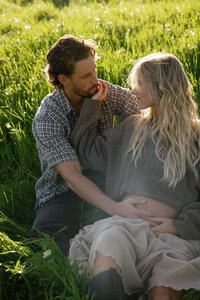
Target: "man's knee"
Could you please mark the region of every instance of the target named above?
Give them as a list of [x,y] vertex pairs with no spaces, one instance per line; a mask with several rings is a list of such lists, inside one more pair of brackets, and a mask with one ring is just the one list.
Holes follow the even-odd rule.
[[69,248],[69,243],[70,239],[74,237],[78,233],[80,226],[80,215],[81,207],[79,199],[73,201],[72,197],[68,197],[73,193],[68,193],[66,199],[63,194],[61,197],[51,200],[38,210],[34,223],[31,230],[30,234],[32,238],[42,238],[46,235],[51,236],[59,247],[66,254]]
[[45,236],[51,237],[60,249],[65,255],[68,253],[70,245],[70,239],[74,236],[70,231],[69,234],[67,228],[62,229],[57,227],[58,226],[41,226],[35,227],[33,226],[31,230],[30,235],[31,237],[37,239],[41,239],[45,238]]

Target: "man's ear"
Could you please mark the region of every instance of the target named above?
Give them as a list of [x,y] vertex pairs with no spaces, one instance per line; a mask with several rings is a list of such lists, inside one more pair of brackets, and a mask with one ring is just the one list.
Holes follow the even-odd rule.
[[63,85],[66,85],[68,82],[68,77],[66,75],[60,74],[59,76],[58,74],[58,78],[59,82]]

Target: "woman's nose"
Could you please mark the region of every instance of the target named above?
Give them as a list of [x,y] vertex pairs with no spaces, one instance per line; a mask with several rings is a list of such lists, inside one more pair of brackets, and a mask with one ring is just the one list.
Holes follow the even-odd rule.
[[137,93],[137,89],[135,88],[133,88],[131,92],[132,94],[136,95]]

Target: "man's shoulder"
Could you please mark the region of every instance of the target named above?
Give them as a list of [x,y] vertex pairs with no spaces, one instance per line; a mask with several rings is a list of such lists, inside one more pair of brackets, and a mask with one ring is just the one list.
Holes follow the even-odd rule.
[[62,96],[60,90],[54,90],[53,92],[46,95],[42,100],[39,108],[46,109],[50,109],[51,107],[57,105],[55,106],[59,105],[60,101],[62,98]]
[[41,102],[41,103],[36,113],[35,118],[54,115],[57,114],[62,114],[70,109],[69,107],[69,103],[68,103],[66,98],[63,94],[62,90],[56,90],[51,93],[45,96]]

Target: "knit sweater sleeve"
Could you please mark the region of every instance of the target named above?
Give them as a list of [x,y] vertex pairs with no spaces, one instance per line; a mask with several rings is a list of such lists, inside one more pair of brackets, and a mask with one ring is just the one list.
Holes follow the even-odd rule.
[[100,171],[105,172],[106,167],[107,163],[107,142],[110,134],[110,130],[105,131],[101,136],[96,136],[96,130],[98,122],[100,115],[100,111],[102,102],[97,100],[89,99],[86,98],[84,105],[82,108],[81,113],[72,132],[70,136],[70,141],[76,150],[78,154],[79,159],[83,168],[86,167],[96,170]]
[[200,240],[200,189],[199,191],[198,202],[192,202],[184,207],[177,216],[173,219],[173,223],[174,225],[177,229],[179,233],[181,238],[185,239]]

